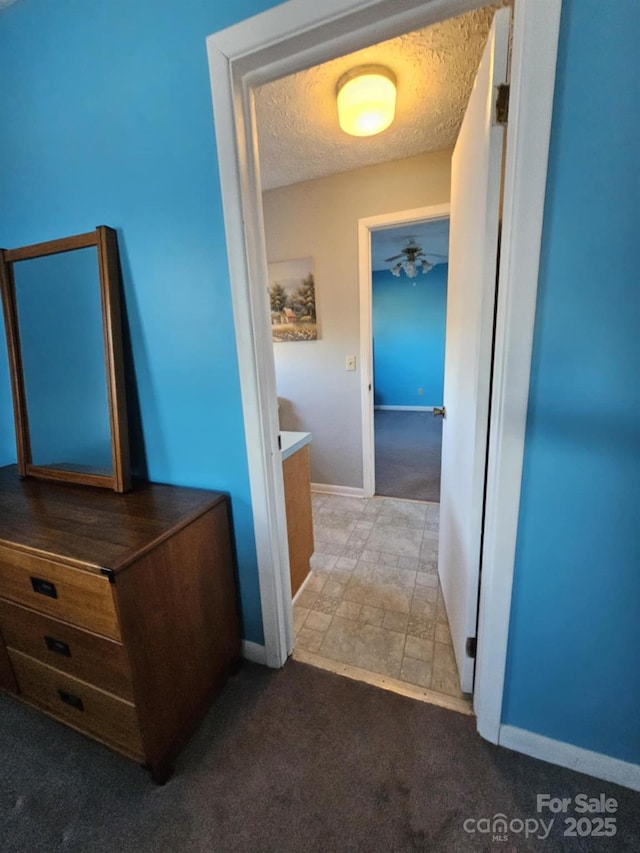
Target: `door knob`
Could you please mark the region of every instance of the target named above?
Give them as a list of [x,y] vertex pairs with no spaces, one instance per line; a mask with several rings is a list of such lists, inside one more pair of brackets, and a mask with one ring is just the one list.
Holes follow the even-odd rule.
[[442,407],[433,407],[433,416],[435,417],[439,417],[446,418],[446,407],[444,406]]

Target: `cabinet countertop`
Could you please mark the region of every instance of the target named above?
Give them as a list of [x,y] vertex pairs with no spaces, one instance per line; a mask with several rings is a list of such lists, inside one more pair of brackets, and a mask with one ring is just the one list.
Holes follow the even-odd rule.
[[281,431],[281,449],[283,461],[288,458],[303,447],[311,442],[312,438],[312,434],[307,432],[285,431]]

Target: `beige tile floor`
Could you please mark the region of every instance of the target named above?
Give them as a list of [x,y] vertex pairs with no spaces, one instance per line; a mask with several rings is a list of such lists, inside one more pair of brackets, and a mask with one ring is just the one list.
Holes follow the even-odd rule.
[[318,664],[335,662],[412,687],[423,688],[456,700],[464,699],[460,690],[447,619],[437,573],[439,504],[378,497],[368,499],[317,494],[313,494],[315,552],[311,560],[311,574],[294,603],[294,624],[296,635],[296,649],[308,653]]

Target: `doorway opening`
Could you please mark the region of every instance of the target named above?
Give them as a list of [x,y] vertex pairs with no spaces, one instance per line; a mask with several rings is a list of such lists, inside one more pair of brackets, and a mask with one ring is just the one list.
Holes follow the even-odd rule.
[[[480,537],[466,532],[479,533],[479,524],[473,516],[480,509],[475,501],[460,502],[461,513],[455,501],[466,488],[475,496],[479,484],[473,480],[476,456],[485,454],[488,402],[480,399],[485,387],[475,383],[491,373],[491,350],[473,343],[491,333],[493,318],[482,311],[470,310],[465,346],[452,346],[459,335],[451,335],[448,360],[456,357],[454,384],[464,385],[464,404],[469,412],[470,428],[460,428],[460,417],[454,412],[455,453],[462,461],[457,470],[458,483],[446,489],[451,497],[442,518],[444,535],[440,537],[438,507],[398,505],[398,501],[372,501],[363,508],[372,513],[364,520],[355,505],[325,499],[319,508],[313,571],[301,591],[295,620],[297,645],[321,658],[384,674],[391,679],[446,693],[472,692],[474,670],[468,638],[476,635],[476,620],[466,618],[471,600],[475,617],[479,588]],[[472,228],[473,259],[465,281],[456,284],[476,292],[468,300],[474,308],[484,302],[487,288],[495,291],[498,216],[504,129],[494,121],[494,91],[506,82],[510,11],[504,8],[493,14],[493,9],[485,10],[489,38],[480,40],[481,56],[453,155],[452,192],[464,208],[467,193],[475,213]],[[339,235],[324,219],[309,183],[290,193],[285,186],[278,210],[264,208],[268,261],[275,240],[281,248],[296,231],[293,246],[306,254],[316,231],[332,231],[331,258],[343,261]],[[418,261],[425,275],[448,253],[425,252],[413,236],[392,250],[393,271],[399,279],[414,278]],[[306,385],[319,386],[325,379],[323,362],[319,371],[309,344],[296,339],[310,328],[301,315],[292,332],[297,337],[283,347],[296,347],[296,366],[307,364]],[[296,278],[287,310],[294,316],[305,309],[301,297],[307,278]],[[288,279],[270,283],[271,307],[279,309]],[[347,281],[342,283],[339,312],[347,314],[350,295]],[[349,203],[343,188],[348,178],[341,172],[337,202],[343,208]],[[331,447],[332,458],[348,442],[349,429]],[[375,256],[374,238],[393,235],[374,229],[369,233],[371,257]],[[368,408],[372,407],[379,384],[368,381]],[[290,270],[311,265],[292,260],[275,264]],[[450,632],[448,612],[462,615]],[[311,229],[304,213],[307,208],[316,212]],[[461,52],[469,46],[454,37],[452,42]],[[445,613],[444,625],[437,626],[436,611]],[[458,234],[454,243],[459,248],[468,235]],[[373,374],[372,354],[367,355],[367,372]],[[297,201],[304,204],[296,211],[296,223],[290,218]],[[328,394],[321,399],[324,409],[331,410]],[[354,358],[347,355],[347,371],[352,371]],[[469,217],[458,215],[454,221],[466,223]],[[444,322],[439,345],[444,350]],[[344,58],[352,65],[359,55]],[[373,301],[370,275],[368,300]],[[357,223],[346,220],[345,231]],[[316,258],[320,270],[324,256]],[[280,248],[275,257],[287,256]],[[327,341],[332,327],[327,321]],[[441,351],[440,385],[443,372]]]
[[[282,666],[293,644],[283,492],[266,287],[267,277],[253,102],[255,86],[328,59],[483,5],[473,0],[411,1],[399,11],[394,0],[342,0],[319,7],[312,0],[283,5],[208,38],[218,157],[222,165],[221,179],[244,414],[265,640],[263,651],[245,646],[245,652],[272,666]],[[500,742],[501,714],[526,415],[531,352],[560,11],[560,2],[551,0],[542,7],[536,0],[517,0],[515,19],[500,269],[500,287],[497,313],[492,427],[487,478],[487,504],[483,547],[486,565],[480,611],[477,670],[474,700],[479,733],[493,742]]]
[[[370,327],[371,339],[368,348],[363,339],[362,358],[371,362],[372,395],[363,387],[363,468],[372,493],[383,496],[440,503],[440,485],[447,281],[449,246],[449,216],[442,213],[448,207],[440,205],[361,220],[359,228],[363,256],[370,243],[370,261],[360,272],[361,300],[361,326],[364,336]],[[417,258],[417,264],[409,265],[409,276],[403,265],[406,256]],[[372,430],[373,442],[366,441]]]

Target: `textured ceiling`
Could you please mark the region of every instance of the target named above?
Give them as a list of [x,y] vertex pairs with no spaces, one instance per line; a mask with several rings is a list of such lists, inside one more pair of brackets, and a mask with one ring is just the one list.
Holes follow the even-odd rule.
[[[268,189],[374,164],[452,147],[455,143],[495,9],[510,2],[505,0],[421,30],[413,32],[264,85],[256,91],[256,104],[263,189]],[[395,73],[397,80],[397,105],[395,121],[390,128],[377,136],[362,138],[348,136],[339,128],[335,94],[337,81],[349,68],[368,63],[384,64]]]
[[449,218],[445,219],[408,224],[382,230],[373,231],[371,237],[371,254],[372,270],[383,270],[392,268],[393,263],[385,261],[390,257],[398,254],[411,236],[423,250],[428,260],[437,263],[446,263],[448,258],[449,228]]

